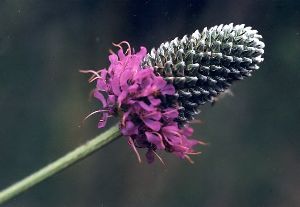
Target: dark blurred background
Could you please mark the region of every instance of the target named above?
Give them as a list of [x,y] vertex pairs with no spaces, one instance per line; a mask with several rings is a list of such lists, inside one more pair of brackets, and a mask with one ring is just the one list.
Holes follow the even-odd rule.
[[88,95],[93,86],[87,83],[88,76],[78,72],[79,69],[97,69],[106,67],[108,63],[107,56],[112,42],[129,41],[133,47],[138,48],[142,45],[149,48],[157,46],[162,42],[186,34],[190,34],[196,30],[224,23],[246,24],[255,28],[263,35],[266,44],[264,60],[259,71],[252,77],[233,86],[234,96],[223,99],[213,107],[209,105],[203,107],[200,118],[204,123],[196,128],[195,137],[201,138],[211,144],[203,149],[204,154],[193,158],[196,164],[192,165],[169,154],[160,153],[167,164],[166,168],[159,162],[149,165],[145,161],[140,165],[124,139],[118,140],[85,160],[40,184],[5,205],[9,207],[53,207],[116,207],[155,206],[248,207],[300,207],[300,136],[300,0],[198,0],[159,1],[151,0],[107,0],[103,1],[87,0],[58,1],[18,0],[0,0],[0,185],[1,189],[9,185],[68,152],[103,131],[96,128],[97,117],[90,118],[83,126],[79,127],[83,118],[99,106],[96,100],[89,101]]

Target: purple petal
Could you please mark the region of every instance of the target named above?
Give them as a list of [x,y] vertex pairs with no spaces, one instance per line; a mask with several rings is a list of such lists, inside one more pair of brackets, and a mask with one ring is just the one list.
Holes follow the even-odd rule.
[[102,69],[101,71],[100,69],[100,75],[102,79],[106,80],[107,75],[108,71],[106,69]]
[[153,111],[153,112],[145,114],[143,117],[149,119],[156,120],[157,121],[161,119],[161,112],[157,111]]
[[123,49],[119,49],[118,52],[118,56],[120,60],[121,61],[126,57],[123,51]]
[[160,149],[165,149],[165,147],[163,143],[162,137],[157,133],[153,134],[155,133],[145,132],[146,136],[148,141],[153,144],[156,145],[157,148]]
[[141,88],[144,90],[140,93],[139,97],[147,97],[155,92],[154,88],[148,85],[146,86],[142,86],[141,84]]
[[107,107],[107,102],[103,95],[103,94],[96,90],[95,92],[94,90],[94,97],[98,99],[102,104],[104,108]]
[[157,98],[157,99],[152,96],[149,96],[148,99],[153,106],[158,106],[161,102],[161,100]]
[[142,108],[147,111],[152,111],[156,109],[151,105],[149,105],[142,101],[139,101],[138,103],[141,107]]
[[167,83],[163,78],[159,76],[160,77],[156,77],[154,81],[155,86],[160,89],[163,89],[166,85]]
[[126,90],[128,87],[128,80],[131,79],[132,76],[132,72],[129,70],[127,70],[123,72],[120,77],[120,86],[122,90]]
[[126,126],[122,128],[121,131],[123,135],[127,135],[128,136],[138,134],[138,126],[137,126],[131,121],[126,121],[125,125]]
[[139,88],[138,84],[134,83],[136,84],[134,84],[130,86],[129,85],[128,92],[132,94],[134,93],[137,93],[138,88]]
[[153,72],[154,71],[147,69],[146,69],[139,71],[139,72],[136,77],[137,82],[141,85],[142,88],[145,88],[152,83],[152,78],[151,80]]
[[182,134],[187,137],[191,136],[192,135],[194,130],[193,129],[192,127],[185,126],[182,130]]
[[159,131],[161,127],[161,122],[152,120],[150,119],[143,119],[143,121],[146,125],[148,127],[154,131]]
[[100,77],[102,77],[97,80],[97,86],[96,84],[97,89],[104,91],[107,91],[108,86],[107,85],[106,81],[107,71],[106,69],[102,69],[101,71],[100,69]]
[[121,63],[117,62],[119,63],[111,64],[108,71],[111,77],[114,78],[118,78],[120,77],[120,73],[124,70],[124,67]]
[[177,132],[179,132],[179,130],[178,126],[173,125],[169,125],[169,126],[162,127],[164,128],[162,130],[165,132],[169,132],[167,133],[171,132],[170,133],[174,132],[172,133]]
[[103,91],[107,91],[107,85],[105,81],[101,78],[102,79],[98,79],[97,82],[96,88],[99,90]]
[[166,95],[174,95],[175,93],[175,89],[173,85],[169,84],[165,86],[161,91],[162,94],[164,95],[168,94]]
[[164,111],[163,116],[164,118],[169,119],[173,119],[177,118],[179,114],[177,109],[172,108],[168,108]]
[[114,94],[118,96],[121,92],[120,90],[119,79],[116,77],[112,79],[111,84],[112,90]]
[[109,95],[107,101],[108,104],[110,105],[114,105],[116,101],[115,98],[115,96],[113,95]]
[[136,55],[141,57],[142,58],[146,55],[147,51],[148,50],[144,47],[140,47],[140,51],[136,53]]
[[123,101],[124,101],[124,98],[125,100],[128,94],[127,91],[122,91],[120,95],[118,97],[118,105],[121,106]]
[[118,56],[116,54],[113,54],[109,55],[109,61],[112,63],[114,63],[118,61]]
[[162,133],[164,137],[165,137],[167,142],[172,145],[179,144],[183,143],[182,142],[182,135],[180,133],[180,129],[179,131],[178,127],[174,126],[167,126],[162,128]]
[[186,139],[185,146],[186,146],[191,149],[192,147],[199,144],[199,141],[194,139]]

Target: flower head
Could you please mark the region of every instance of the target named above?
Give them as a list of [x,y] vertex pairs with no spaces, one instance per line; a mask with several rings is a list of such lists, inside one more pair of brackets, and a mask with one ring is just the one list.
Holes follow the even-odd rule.
[[[99,71],[84,71],[93,73],[90,82],[97,80],[94,96],[102,103],[102,108],[94,113],[101,113],[101,118],[97,127],[103,128],[109,116],[120,116],[120,129],[123,135],[128,137],[128,142],[136,153],[138,148],[148,148],[146,155],[148,161],[152,162],[157,155],[156,151],[163,150],[170,152],[182,158],[190,159],[188,154],[198,154],[192,149],[196,145],[205,143],[188,138],[193,134],[193,129],[188,125],[200,112],[199,107],[208,102],[214,103],[221,95],[225,95],[232,83],[250,76],[259,68],[259,64],[263,61],[263,56],[265,44],[261,41],[262,37],[257,31],[243,25],[228,24],[203,29],[200,33],[197,29],[192,35],[181,38],[176,38],[169,42],[162,43],[158,49],[153,48],[149,54],[143,46],[136,54],[125,41],[115,46],[119,47],[117,54],[113,53],[109,56],[110,65],[108,69],[103,69]],[[122,44],[127,44],[128,49],[124,52]]]
[[[101,118],[97,127],[101,128],[105,126],[108,117],[113,116],[120,116],[120,129],[122,134],[127,137],[131,147],[137,152],[136,148],[147,148],[146,157],[149,163],[153,161],[157,150],[163,150],[171,152],[180,157],[189,159],[188,155],[198,153],[193,150],[194,146],[200,143],[199,141],[188,139],[192,134],[192,130],[188,125],[179,126],[177,120],[179,115],[178,110],[178,104],[174,104],[166,103],[166,98],[174,96],[175,92],[174,86],[166,82],[163,77],[156,75],[152,67],[142,67],[142,62],[147,52],[145,47],[141,47],[137,53],[134,53],[127,42],[122,42],[118,45],[119,49],[117,54],[113,53],[109,56],[110,65],[108,69],[103,69],[99,71],[86,71],[94,73],[90,81],[98,81],[94,90],[94,97],[98,99],[102,104],[102,109],[95,112],[101,112]],[[121,44],[127,44],[128,48],[125,54]]]

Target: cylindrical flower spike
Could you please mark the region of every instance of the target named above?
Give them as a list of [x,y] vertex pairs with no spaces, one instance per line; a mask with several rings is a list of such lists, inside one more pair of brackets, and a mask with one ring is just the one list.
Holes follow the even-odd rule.
[[179,122],[185,123],[199,113],[199,107],[207,102],[213,101],[216,96],[228,89],[232,82],[243,79],[251,75],[253,71],[259,69],[259,65],[263,60],[262,56],[264,52],[264,43],[259,40],[263,37],[250,27],[245,27],[245,25],[236,25],[231,24],[215,26],[209,29],[205,28],[201,33],[197,30],[190,36],[185,35],[182,39],[176,38],[169,42],[162,43],[158,49],[152,49],[143,61],[143,65],[153,67],[156,73],[175,86],[176,90],[175,96],[178,100],[179,108]]
[[[115,46],[120,48],[117,54],[113,53],[109,56],[110,64],[109,68],[98,71],[83,71],[93,73],[90,82],[97,81],[94,95],[102,104],[102,108],[93,113],[102,113],[98,126],[100,128],[104,127],[109,116],[120,116],[120,132],[128,138],[128,143],[137,154],[139,160],[141,160],[136,148],[147,148],[146,158],[149,162],[153,162],[157,150],[164,150],[191,161],[189,155],[199,154],[192,148],[196,145],[205,143],[189,138],[194,133],[188,122],[199,112],[199,106],[211,100],[228,88],[232,82],[251,75],[252,71],[257,70],[263,53],[264,43],[259,40],[261,36],[257,34],[257,31],[243,25],[234,25],[217,26],[208,30],[204,29],[200,34],[198,30],[189,37],[185,36],[181,39],[176,38],[170,42],[163,43],[157,50],[153,49],[148,55],[145,47],[141,47],[139,52],[135,53],[125,41]],[[123,45],[127,45],[128,49],[124,52]]]

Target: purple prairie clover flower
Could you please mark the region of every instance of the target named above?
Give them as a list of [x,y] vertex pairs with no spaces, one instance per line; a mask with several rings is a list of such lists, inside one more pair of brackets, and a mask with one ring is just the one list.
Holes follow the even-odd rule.
[[[189,155],[194,154],[199,154],[192,147],[204,143],[193,139],[189,139],[194,130],[186,124],[182,126],[177,123],[179,114],[176,102],[172,104],[165,104],[166,98],[175,94],[175,86],[166,82],[163,77],[155,74],[154,68],[149,66],[143,67],[142,63],[147,51],[145,47],[141,47],[139,51],[135,53],[130,47],[129,43],[124,41],[115,46],[119,47],[117,54],[112,52],[109,56],[110,66],[106,69],[95,71],[90,70],[81,72],[93,74],[89,81],[97,81],[93,94],[95,98],[101,102],[102,108],[89,115],[100,113],[101,117],[97,128],[105,127],[108,117],[112,116],[116,116],[120,117],[120,130],[123,135],[128,138],[128,143],[136,153],[140,162],[141,160],[136,148],[147,148],[146,158],[149,163],[153,162],[156,155],[161,161],[161,158],[155,153],[159,150],[164,150],[191,161]],[[121,44],[125,44],[129,47],[125,53]]]

